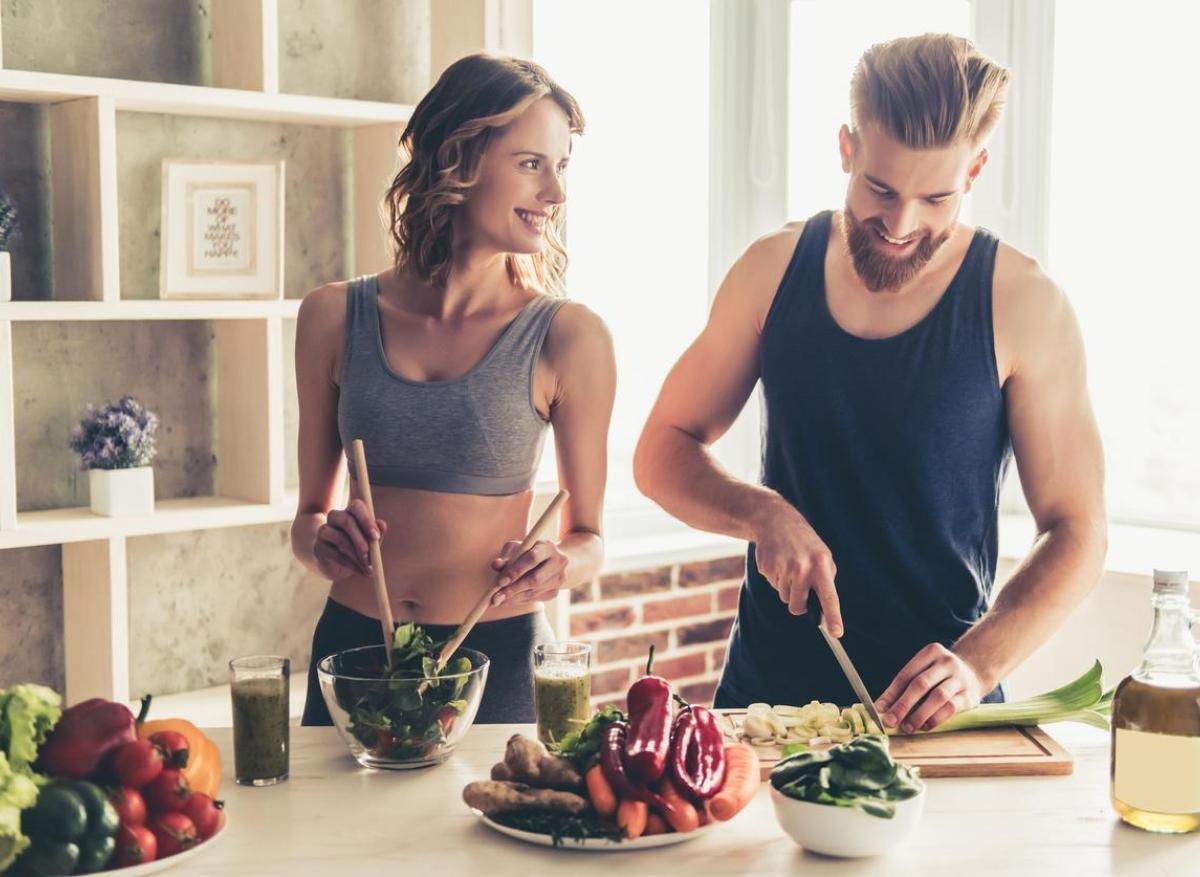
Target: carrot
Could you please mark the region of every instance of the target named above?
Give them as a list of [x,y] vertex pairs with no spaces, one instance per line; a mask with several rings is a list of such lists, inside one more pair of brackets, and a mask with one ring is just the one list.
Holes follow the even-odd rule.
[[647,826],[649,811],[648,806],[645,802],[633,799],[621,799],[616,812],[616,822],[619,828],[624,829],[626,837],[630,840],[640,837],[644,832]]
[[585,777],[588,796],[594,809],[598,815],[604,818],[611,818],[617,811],[618,803],[614,790],[604,774],[600,765],[596,764],[586,772]]
[[663,814],[667,822],[679,833],[686,833],[696,830],[699,826],[699,815],[695,807],[683,796],[670,778],[666,778],[661,783],[658,790],[660,795],[668,805]]
[[669,826],[661,815],[656,811],[650,811],[648,815],[646,828],[642,835],[648,836],[667,833],[669,830]]
[[725,782],[721,791],[710,800],[709,805],[710,812],[716,819],[725,821],[730,819],[747,806],[757,793],[761,783],[759,755],[748,744],[738,743],[725,748],[727,771]]

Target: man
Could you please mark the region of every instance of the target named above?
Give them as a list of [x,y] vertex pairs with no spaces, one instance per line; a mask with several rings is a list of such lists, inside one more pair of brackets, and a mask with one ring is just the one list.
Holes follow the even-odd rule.
[[[1050,635],[1099,578],[1106,549],[1102,449],[1087,393],[1083,347],[1075,317],[1062,294],[1033,259],[958,221],[961,205],[988,159],[984,143],[998,120],[1010,76],[963,38],[930,34],[871,47],[851,79],[851,123],[839,132],[842,165],[849,177],[845,208],[786,226],[752,244],[730,270],[715,299],[707,327],[673,368],[644,429],[633,463],[639,489],[689,525],[749,540],[747,570],[716,704],[737,707],[755,701],[803,704],[815,698],[847,705],[856,699],[804,609],[810,592],[817,594],[830,629],[852,656],[887,725],[909,731],[933,728],[961,710],[1004,698],[1000,682]],[[1030,552],[989,607],[997,559],[997,503],[1009,456],[1014,455],[1039,535]],[[709,450],[735,419],[759,379],[765,393],[762,486],[745,483],[724,472]]]

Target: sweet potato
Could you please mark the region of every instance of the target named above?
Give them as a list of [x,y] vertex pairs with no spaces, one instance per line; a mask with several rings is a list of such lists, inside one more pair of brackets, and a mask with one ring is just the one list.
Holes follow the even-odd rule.
[[504,761],[514,780],[534,786],[575,792],[584,790],[584,780],[571,763],[565,759],[551,754],[540,741],[517,734],[508,739]]
[[522,783],[491,781],[475,781],[463,788],[463,799],[469,806],[489,815],[515,810],[537,809],[568,813],[576,816],[587,809],[588,803],[583,797],[569,792],[535,788]]

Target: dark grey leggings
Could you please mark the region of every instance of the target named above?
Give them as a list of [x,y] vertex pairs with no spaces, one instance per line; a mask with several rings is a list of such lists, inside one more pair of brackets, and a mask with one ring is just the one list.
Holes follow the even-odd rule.
[[[553,640],[553,633],[540,606],[535,612],[510,618],[477,624],[466,638],[463,646],[482,652],[490,659],[488,676],[476,723],[532,723],[534,719],[532,661],[532,650],[536,644]],[[380,621],[328,599],[314,632],[302,725],[333,725],[320,690],[316,667],[321,658],[346,649],[378,644],[380,640]],[[445,641],[455,632],[457,625],[422,625],[436,641]]]

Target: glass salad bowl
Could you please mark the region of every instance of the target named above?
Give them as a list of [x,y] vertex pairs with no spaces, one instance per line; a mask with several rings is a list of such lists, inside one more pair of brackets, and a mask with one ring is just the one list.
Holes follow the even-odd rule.
[[[408,769],[437,765],[448,759],[471,726],[479,708],[488,675],[489,659],[481,652],[460,647],[448,661],[442,673],[435,676],[401,670],[388,671],[382,644],[346,650],[320,659],[317,670],[321,691],[335,726],[354,758],[365,767],[384,769]],[[433,669],[430,659],[425,666],[426,673]]]

